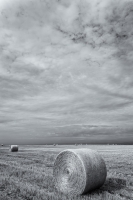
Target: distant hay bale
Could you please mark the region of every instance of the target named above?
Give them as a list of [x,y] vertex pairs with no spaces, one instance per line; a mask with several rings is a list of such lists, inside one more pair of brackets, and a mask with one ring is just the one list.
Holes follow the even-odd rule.
[[55,188],[60,192],[67,194],[73,195],[84,194],[94,189],[96,189],[100,187],[104,184],[107,174],[106,166],[104,161],[100,155],[96,151],[89,149],[85,149],[81,148],[83,149],[70,149],[62,151],[57,157],[54,164],[54,168],[53,172],[54,178]]
[[17,152],[18,150],[18,145],[11,145],[10,149],[12,153],[13,152]]
[[4,146],[2,143],[1,146]]

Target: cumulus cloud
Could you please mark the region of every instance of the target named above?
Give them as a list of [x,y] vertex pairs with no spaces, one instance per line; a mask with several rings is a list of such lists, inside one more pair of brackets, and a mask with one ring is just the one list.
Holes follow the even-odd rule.
[[[79,1],[51,0],[53,1],[43,0],[20,1],[14,0],[0,0],[0,100],[1,104],[0,113],[0,127],[2,131],[7,133],[11,129],[11,136],[15,132],[25,133],[37,137],[35,132],[38,132],[38,137],[49,136],[54,134],[66,136],[69,131],[71,136],[79,136],[78,131],[73,132],[75,128],[71,124],[78,124],[82,127],[84,124],[101,126],[104,125],[113,127],[118,126],[132,126],[133,104],[132,105],[133,90],[132,88],[133,84],[132,78],[133,74],[132,66],[133,58],[132,54],[133,42],[133,29],[132,31],[133,16],[132,12],[133,4],[131,0],[109,0]],[[58,126],[70,126],[71,131],[64,127],[65,131],[56,131]],[[90,127],[83,134],[85,137],[90,131]],[[53,127],[51,131],[50,127]]]

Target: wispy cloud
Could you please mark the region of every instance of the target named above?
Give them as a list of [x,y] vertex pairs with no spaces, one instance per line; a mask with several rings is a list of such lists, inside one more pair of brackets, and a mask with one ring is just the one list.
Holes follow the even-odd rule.
[[[70,1],[60,0],[52,1],[42,0],[37,1],[33,0],[20,2],[15,0],[0,0],[0,100],[0,128],[3,134],[10,132],[9,138],[24,134],[34,137],[38,137],[57,136],[87,136],[90,131],[90,127],[84,132],[82,128],[84,124],[101,126],[102,125],[114,127],[132,126],[133,108],[132,97],[133,99],[133,71],[132,66],[133,58],[132,54],[133,44],[133,33],[132,26],[133,16],[132,12],[133,4],[131,0],[125,1],[113,0],[78,1]],[[74,124],[80,125],[81,132],[74,128]],[[57,127],[64,127],[61,132],[57,131]]]

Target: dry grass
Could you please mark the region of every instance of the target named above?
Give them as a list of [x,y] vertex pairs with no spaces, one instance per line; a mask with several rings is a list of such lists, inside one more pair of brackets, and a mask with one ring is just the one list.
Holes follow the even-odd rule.
[[9,152],[7,147],[0,147],[0,200],[10,200],[14,199],[21,200],[47,200],[51,199],[56,200],[68,200],[74,199],[81,200],[85,200],[89,199],[94,200],[116,200],[133,199],[133,167],[132,169],[133,161],[133,147],[131,146],[83,146],[87,148],[97,149],[104,159],[106,163],[108,173],[108,177],[104,185],[99,189],[94,191],[89,194],[78,196],[72,197],[64,195],[55,191],[53,181],[53,164],[56,157],[59,152],[67,148],[80,148],[73,146],[59,146],[57,147],[50,146],[51,148],[43,146],[21,146],[19,152]]

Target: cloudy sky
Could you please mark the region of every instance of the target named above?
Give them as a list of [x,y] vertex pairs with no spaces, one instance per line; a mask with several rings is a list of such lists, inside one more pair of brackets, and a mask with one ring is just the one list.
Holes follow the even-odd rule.
[[83,0],[37,0],[0,0],[0,139],[1,143],[14,143],[36,144],[48,142],[63,142],[67,141],[80,142],[86,141],[91,142],[122,142],[127,141],[133,142],[133,38],[133,4],[132,0]]

